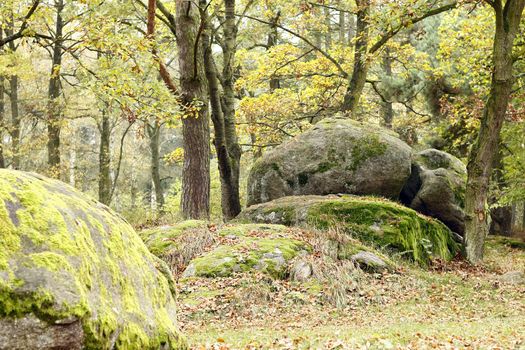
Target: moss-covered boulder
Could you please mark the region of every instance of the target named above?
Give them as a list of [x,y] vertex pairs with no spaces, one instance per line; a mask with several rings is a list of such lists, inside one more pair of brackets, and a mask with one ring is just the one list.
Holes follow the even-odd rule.
[[174,299],[174,283],[167,271],[164,263],[151,254],[131,226],[105,206],[87,197],[66,184],[34,174],[0,169],[0,349],[178,349],[187,347],[176,326],[176,305]]
[[284,143],[267,153],[254,164],[249,175],[248,184],[248,205],[267,202],[281,197],[293,195],[321,195],[343,193],[363,195],[377,195],[397,199],[403,186],[410,175],[411,167],[411,148],[390,131],[375,125],[364,124],[345,118],[329,118],[321,121],[309,130]]
[[270,202],[249,207],[242,212],[238,218],[239,222],[246,221],[290,225],[309,225],[321,228],[338,227],[361,241],[374,243],[382,247],[391,248],[411,258],[422,265],[427,264],[431,258],[438,258],[448,260],[455,256],[459,246],[453,240],[451,231],[442,223],[396,203],[384,199],[369,197],[360,197],[348,195],[330,196],[295,196],[281,198]]
[[[174,225],[143,231],[141,235],[152,252],[170,265],[176,274],[180,274],[184,277],[227,277],[236,273],[260,271],[276,278],[285,278],[288,273],[289,262],[298,255],[307,253],[310,249],[308,244],[294,236],[294,231],[281,225],[247,224],[229,224],[218,227],[201,221],[185,221]],[[184,271],[179,270],[184,266]]]
[[434,149],[428,149],[414,155],[411,175],[404,187],[401,194],[401,201],[409,207],[423,214],[439,219],[453,231],[462,236],[465,230],[465,214],[463,210],[466,185],[467,171],[465,165],[457,158],[445,152]]
[[206,221],[198,220],[187,220],[173,225],[169,225],[147,229],[140,232],[139,234],[150,251],[158,257],[162,257],[175,249],[179,249],[181,242],[185,236],[191,235],[195,236],[195,232],[209,231],[208,224]]

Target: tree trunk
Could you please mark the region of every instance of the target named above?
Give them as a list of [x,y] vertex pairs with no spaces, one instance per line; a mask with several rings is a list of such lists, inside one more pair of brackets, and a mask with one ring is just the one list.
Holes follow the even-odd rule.
[[161,128],[160,124],[157,119],[152,126],[148,124],[147,126],[149,139],[149,143],[151,154],[151,176],[155,194],[157,210],[162,211],[164,204],[164,196],[161,182],[160,173],[160,134]]
[[[2,76],[0,76],[0,168],[5,168],[5,160],[3,148],[3,141],[5,126],[5,84],[4,86],[5,78]],[[2,31],[0,28],[0,41],[2,38]]]
[[62,16],[62,12],[64,8],[63,0],[56,0],[55,7],[57,12],[56,16],[55,33],[52,56],[52,66],[50,76],[48,94],[48,119],[47,123],[48,139],[47,147],[48,153],[48,165],[50,169],[50,174],[55,177],[59,178],[61,170],[60,165],[61,158],[60,153],[60,139],[62,112],[59,99],[61,95],[61,91],[60,72],[62,63],[63,45],[63,30],[64,24]]
[[187,0],[176,0],[176,26],[182,30],[177,30],[176,38],[179,50],[179,63],[181,94],[181,101],[185,109],[186,114],[182,121],[184,159],[182,174],[182,189],[181,204],[183,217],[193,219],[208,218],[210,209],[210,135],[209,128],[206,79],[202,59],[201,45],[196,45],[200,39],[198,34],[200,22],[198,9],[195,4]]
[[15,74],[9,77],[10,91],[11,124],[11,133],[13,158],[12,159],[12,169],[20,169],[20,134],[21,122],[19,114],[18,91],[19,86],[18,82],[18,78]]
[[76,147],[73,145],[70,146],[69,157],[69,183],[72,187],[76,187]]
[[[278,13],[271,21],[272,25],[270,26],[270,30],[268,35],[267,44],[267,50],[268,50],[277,45],[278,41],[278,28],[276,24],[279,19],[280,15],[280,13]],[[270,90],[272,91],[280,88],[280,81],[279,79],[272,76],[269,83]]]
[[350,46],[351,46],[355,36],[355,17],[354,13],[350,12],[348,14],[348,28],[347,45]]
[[522,219],[521,226],[522,230],[524,230],[525,232],[525,202],[523,202],[522,215]]
[[[339,13],[339,44],[344,46],[346,44],[345,40],[346,36],[345,14],[346,13],[342,10],[340,10]],[[341,2],[340,1],[339,6],[342,6]]]
[[[500,146],[499,151],[494,155],[492,175],[493,186],[496,190],[496,193],[492,195],[489,201],[491,209],[489,213],[491,219],[489,229],[489,234],[511,236],[513,217],[513,210],[511,205],[503,206],[491,207],[497,203],[499,198],[498,192],[502,191],[507,185],[504,175],[503,153]],[[501,140],[498,143],[499,146],[501,144]]]
[[325,50],[327,50],[327,51],[331,48],[332,44],[331,25],[331,17],[330,10],[328,7],[324,7],[324,13],[325,25],[327,28],[327,30],[325,34]]
[[[386,94],[386,100],[382,101],[383,117],[383,122],[385,127],[392,129],[392,124],[394,116],[392,103],[390,94]],[[383,68],[385,76],[392,77],[392,68],[391,64],[392,62],[388,48],[387,48],[384,55],[383,60]]]
[[[214,129],[214,143],[217,155],[221,184],[221,200],[223,216],[226,221],[232,219],[240,213],[241,209],[239,191],[239,182],[241,150],[238,144],[235,123],[235,110],[234,77],[233,73],[234,65],[236,38],[235,7],[235,0],[225,0],[225,20],[223,24],[224,37],[223,50],[223,68],[222,77],[223,95],[221,99],[218,75],[211,48],[211,39],[210,34],[211,30],[206,11],[202,15],[206,23],[202,38],[203,42],[204,62],[208,84],[211,109],[211,117]],[[207,3],[201,0],[201,7]]]
[[498,150],[499,136],[507,109],[514,79],[512,70],[513,66],[512,52],[515,36],[518,29],[525,2],[525,0],[507,0],[504,9],[500,0],[496,0],[492,3],[495,11],[496,27],[493,50],[493,68],[491,88],[487,102],[485,106],[477,139],[471,150],[467,167],[468,175],[465,203],[466,218],[465,251],[468,261],[475,265],[482,261],[484,242],[488,233],[487,216],[487,198],[490,178],[494,156]]
[[[13,154],[11,166],[14,169],[20,169],[20,149],[19,151],[21,122],[19,114],[18,91],[19,87],[17,75],[11,75],[9,78],[11,118],[11,124],[10,131],[12,151]],[[13,35],[13,30],[14,20],[12,16],[11,19],[5,31],[7,37]],[[13,41],[8,44],[9,50],[14,53],[17,48]]]
[[111,137],[111,132],[110,119],[106,108],[102,108],[102,119],[99,127],[100,131],[99,165],[99,201],[104,204],[109,205],[111,201],[111,192],[112,184],[110,171],[111,169],[111,153],[110,149]]
[[226,219],[233,218],[239,214],[241,209],[239,189],[240,175],[240,163],[242,152],[238,139],[236,127],[235,94],[235,79],[234,75],[235,59],[237,43],[237,30],[235,12],[235,0],[225,0],[225,22],[223,26],[224,37],[223,60],[223,66],[222,83],[224,94],[222,101],[223,105],[225,133],[225,141],[227,148],[231,175],[229,181],[230,194],[226,199],[228,206]]
[[368,51],[369,32],[368,19],[370,7],[370,0],[356,0],[357,8],[357,17],[356,30],[357,40],[355,45],[354,62],[353,70],[347,90],[345,94],[342,109],[343,112],[353,112],[359,102],[366,80],[368,68],[368,61],[367,57]]

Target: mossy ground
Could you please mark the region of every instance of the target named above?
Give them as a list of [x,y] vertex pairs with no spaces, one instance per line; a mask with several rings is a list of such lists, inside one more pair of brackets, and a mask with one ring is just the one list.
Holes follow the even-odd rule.
[[[169,227],[164,227],[143,231],[141,235],[149,249],[153,253],[173,266],[172,261],[174,257],[185,257],[177,261],[183,266],[175,266],[174,271],[178,278],[187,266],[192,271],[191,276],[208,277],[227,277],[239,272],[261,271],[275,278],[285,278],[287,273],[287,263],[297,255],[311,250],[307,242],[300,239],[299,231],[280,225],[254,224],[215,225],[201,221],[185,221]],[[199,240],[196,234],[205,235],[209,238],[202,241],[202,245],[194,244]]]
[[460,261],[432,264],[429,269],[423,269],[399,260],[399,267],[396,273],[367,274],[355,269],[346,282],[347,303],[338,309],[330,300],[330,295],[338,286],[329,283],[312,280],[306,283],[297,283],[270,279],[263,275],[210,279],[192,279],[181,282],[179,303],[184,330],[193,348],[250,349],[518,349],[525,348],[525,286],[509,285],[499,282],[498,277],[510,269],[525,269],[525,251],[520,248],[511,248],[502,238],[490,238],[486,250],[485,267],[473,269]]

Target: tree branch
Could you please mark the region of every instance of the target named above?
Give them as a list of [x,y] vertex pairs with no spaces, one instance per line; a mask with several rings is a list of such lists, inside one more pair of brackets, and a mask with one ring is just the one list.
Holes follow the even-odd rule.
[[249,19],[265,24],[272,26],[275,26],[296,37],[300,39],[333,63],[339,71],[344,78],[348,78],[348,73],[344,70],[337,60],[325,51],[312,43],[309,39],[296,32],[282,26],[274,22],[271,22],[264,20],[251,16],[245,14],[243,15],[236,14],[237,17],[242,16]]
[[414,24],[419,22],[429,17],[431,17],[441,13],[447,11],[456,7],[457,3],[456,1],[451,3],[435,9],[431,10],[420,16],[413,19],[409,19],[404,21],[397,27],[383,34],[380,38],[371,48],[369,52],[372,54],[379,50],[383,45],[387,43],[389,39],[396,35],[397,33],[410,24]]
[[41,0],[34,0],[34,1],[31,7],[25,16],[19,31],[7,37],[0,40],[0,47],[1,47],[9,43],[25,36],[30,36],[23,32],[27,29],[28,23],[28,21],[32,16],[38,7],[40,3]]

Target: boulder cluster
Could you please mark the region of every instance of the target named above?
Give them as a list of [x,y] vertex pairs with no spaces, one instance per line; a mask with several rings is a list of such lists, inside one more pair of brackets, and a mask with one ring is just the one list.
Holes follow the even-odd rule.
[[321,121],[309,130],[275,148],[256,161],[250,173],[248,183],[248,205],[263,203],[287,196],[343,194],[378,196],[397,201],[423,214],[439,219],[454,232],[462,236],[465,230],[463,206],[466,177],[466,167],[459,159],[445,152],[433,148],[417,152],[396,136],[392,131],[373,125],[358,122],[345,118],[330,118]]

